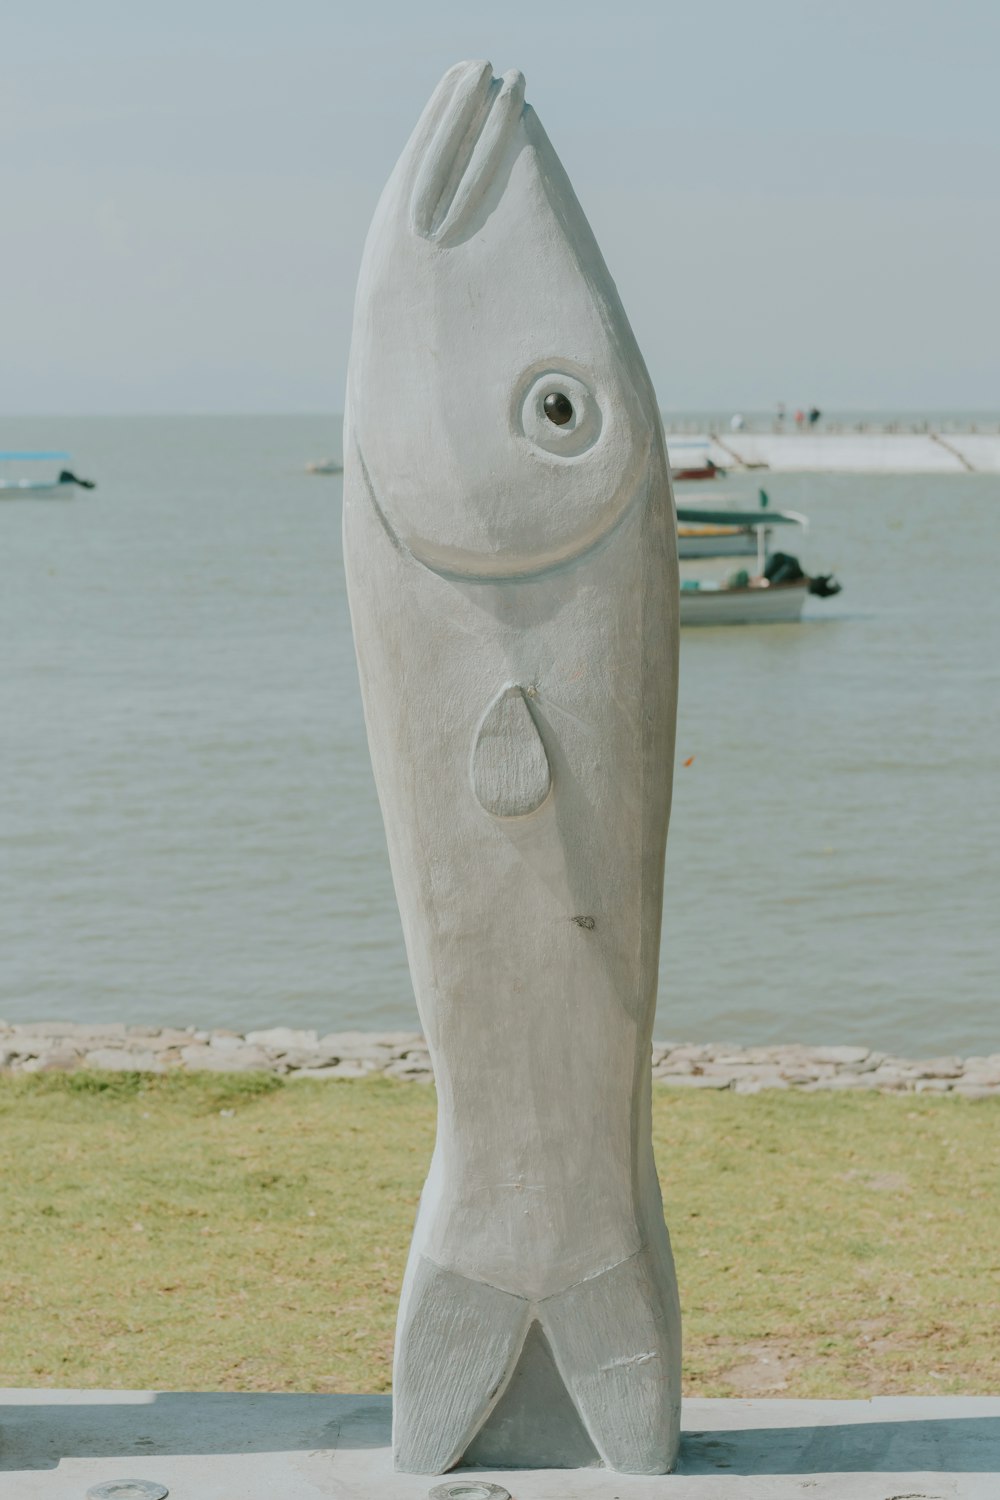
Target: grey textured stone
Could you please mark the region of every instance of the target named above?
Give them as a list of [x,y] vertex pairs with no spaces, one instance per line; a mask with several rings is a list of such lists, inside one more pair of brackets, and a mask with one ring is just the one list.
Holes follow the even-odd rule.
[[688,1075],[662,1075],[657,1081],[667,1088],[684,1088],[725,1090],[730,1088],[732,1081],[727,1075],[707,1075],[692,1074]]
[[79,1066],[83,1054],[80,1048],[67,1045],[61,1045],[41,1053],[37,1061],[37,1071],[70,1071]]
[[195,1045],[183,1049],[181,1055],[185,1066],[192,1071],[231,1072],[256,1071],[272,1071],[272,1060],[262,1048],[245,1044],[234,1049]]
[[735,1081],[734,1092],[742,1094],[754,1094],[767,1090],[788,1090],[791,1085],[776,1072],[772,1074],[761,1074],[757,1076],[740,1078]]
[[317,1031],[297,1029],[286,1027],[274,1027],[247,1033],[245,1039],[247,1043],[276,1051],[301,1050],[311,1050],[316,1048],[318,1041]]
[[964,1069],[962,1061],[956,1057],[943,1057],[920,1061],[914,1065],[918,1075],[924,1078],[939,1079],[956,1078],[962,1076]]
[[811,1060],[842,1065],[858,1064],[866,1060],[870,1049],[865,1047],[844,1045],[842,1046],[831,1046],[815,1047],[808,1049],[808,1054]]
[[[260,1069],[287,1076],[364,1077],[376,1072],[395,1079],[425,1083],[432,1082],[431,1061],[420,1032],[367,1033],[355,1031],[330,1034],[316,1041],[314,1031],[280,1027],[243,1034],[230,1030],[61,1022],[12,1023],[0,1030],[0,1070],[29,1073],[95,1065],[87,1057],[108,1054],[110,1068],[161,1071],[172,1068],[235,1071]],[[807,1048],[797,1043],[739,1049],[731,1045],[656,1043],[651,1052],[653,1081],[684,1087],[731,1087],[742,1094],[789,1087],[809,1092],[823,1089],[961,1094],[965,1098],[988,1098],[1000,1093],[1000,1054],[912,1060],[861,1048]],[[704,1081],[685,1085],[684,1078]],[[832,1054],[846,1060],[827,1061]]]
[[361,1059],[348,1059],[326,1067],[302,1069],[290,1074],[289,1079],[310,1078],[328,1080],[353,1079],[371,1076],[378,1071],[374,1063]]
[[87,1051],[84,1061],[86,1067],[98,1070],[129,1071],[158,1073],[164,1071],[164,1065],[160,1057],[150,1050],[107,1047]]
[[1000,1084],[986,1086],[963,1080],[957,1082],[950,1093],[969,1099],[987,1099],[1000,1098]]

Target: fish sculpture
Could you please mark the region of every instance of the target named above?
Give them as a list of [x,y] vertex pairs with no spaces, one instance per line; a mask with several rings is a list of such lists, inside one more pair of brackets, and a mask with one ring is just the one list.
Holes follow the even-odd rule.
[[394,1369],[394,1462],[400,1471],[440,1474],[458,1463],[544,1467],[599,1463],[622,1472],[665,1473],[676,1460],[680,1401],[680,1322],[675,1276],[652,1151],[650,1061],[676,711],[678,622],[676,531],[663,430],[649,376],[593,234],[515,71],[496,79],[488,62],[460,62],[434,92],[380,199],[366,244],[356,298],[345,422],[344,554],[367,731],[418,1010],[434,1066],[438,1097],[437,1141],[417,1216],[399,1310]]

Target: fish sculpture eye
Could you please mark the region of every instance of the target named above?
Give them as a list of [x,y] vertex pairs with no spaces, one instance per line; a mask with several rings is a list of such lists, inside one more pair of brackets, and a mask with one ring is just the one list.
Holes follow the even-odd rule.
[[513,432],[527,439],[535,448],[562,460],[578,459],[597,445],[601,437],[604,421],[592,374],[581,367],[567,368],[568,361],[560,359],[531,367],[514,388]]
[[545,397],[543,405],[545,414],[549,421],[558,426],[564,426],[573,418],[573,405],[563,392],[552,392]]

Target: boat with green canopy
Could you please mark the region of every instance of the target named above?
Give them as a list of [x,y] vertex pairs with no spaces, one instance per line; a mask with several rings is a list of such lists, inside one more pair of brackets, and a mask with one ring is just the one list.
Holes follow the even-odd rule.
[[[677,506],[679,558],[740,556],[753,549],[758,565],[754,575],[742,567],[723,581],[681,576],[680,619],[682,626],[798,621],[808,595],[826,598],[840,592],[840,584],[830,575],[808,576],[793,554],[770,550],[773,531],[790,527],[806,528],[809,520],[799,512],[771,509],[766,491],[760,490],[758,508]],[[684,549],[685,541],[700,541],[708,550],[691,552]]]

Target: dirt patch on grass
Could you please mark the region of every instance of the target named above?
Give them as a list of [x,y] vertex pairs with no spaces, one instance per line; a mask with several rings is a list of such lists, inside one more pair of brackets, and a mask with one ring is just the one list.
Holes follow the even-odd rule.
[[737,1362],[720,1371],[718,1378],[720,1384],[728,1387],[729,1393],[739,1397],[760,1397],[787,1394],[793,1387],[802,1356],[789,1341],[769,1340],[744,1345],[732,1352]]

